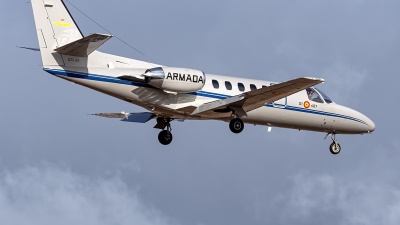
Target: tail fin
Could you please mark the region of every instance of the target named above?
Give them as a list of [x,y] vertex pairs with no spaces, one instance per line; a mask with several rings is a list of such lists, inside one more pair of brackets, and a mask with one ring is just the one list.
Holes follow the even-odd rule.
[[60,54],[55,51],[56,48],[60,47],[83,38],[83,36],[80,30],[62,0],[31,0],[34,14],[39,44],[42,56],[43,66],[60,66],[65,65],[63,58]]

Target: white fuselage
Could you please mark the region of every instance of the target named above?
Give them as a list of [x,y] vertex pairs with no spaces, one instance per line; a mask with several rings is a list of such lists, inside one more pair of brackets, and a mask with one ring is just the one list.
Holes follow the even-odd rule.
[[[250,85],[254,85],[257,89],[263,86],[270,86],[277,82],[214,75],[210,74],[206,74],[206,81],[204,87],[200,91],[188,93],[169,93],[151,86],[147,84],[121,80],[116,77],[126,73],[127,69],[123,68],[87,68],[49,67],[44,70],[61,78],[62,78],[98,91],[132,103],[140,106],[159,114],[165,114],[174,119],[203,120],[219,120],[228,122],[230,120],[231,112],[213,112],[194,116],[179,112],[179,109],[192,106],[196,107],[208,102],[223,99],[243,93],[250,90]],[[360,134],[373,132],[375,128],[375,124],[366,116],[354,110],[334,103],[320,102],[316,102],[308,98],[307,92],[303,90],[297,93],[249,112],[241,118],[244,122],[249,124],[305,130],[329,133],[346,134]],[[148,68],[136,68],[129,71],[143,72]],[[225,82],[229,82],[232,87],[231,91],[227,89]],[[244,84],[244,91],[239,90],[238,83]],[[214,87],[213,82],[218,81],[219,88]],[[171,111],[177,111],[172,114]]]

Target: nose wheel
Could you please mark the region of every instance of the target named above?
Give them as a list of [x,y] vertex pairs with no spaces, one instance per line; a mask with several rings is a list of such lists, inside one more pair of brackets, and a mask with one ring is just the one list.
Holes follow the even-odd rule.
[[341,148],[340,144],[336,142],[337,143],[333,142],[330,146],[330,152],[335,155],[339,154],[341,150]]
[[336,134],[328,133],[327,137],[325,139],[329,136],[331,136],[333,142],[332,143],[329,148],[331,153],[335,155],[339,154],[341,150],[341,146],[340,145],[336,139]]

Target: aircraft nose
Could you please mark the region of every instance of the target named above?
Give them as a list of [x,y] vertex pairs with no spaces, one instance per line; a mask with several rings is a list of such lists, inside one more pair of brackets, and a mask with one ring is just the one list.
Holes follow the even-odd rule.
[[350,108],[344,106],[338,105],[336,105],[338,112],[340,112],[347,117],[343,127],[342,128],[342,132],[344,133],[361,134],[367,133],[371,133],[375,130],[376,126],[374,122],[369,118],[363,114],[362,113]]
[[371,132],[375,131],[376,126],[374,122],[369,118],[363,114],[357,111],[356,112],[356,118],[357,118],[362,121],[363,121],[364,125],[362,129],[364,133],[373,133]]
[[365,117],[365,122],[366,122],[368,127],[367,129],[368,133],[373,133],[371,132],[375,131],[376,126],[374,122],[369,118],[365,116],[366,118]]

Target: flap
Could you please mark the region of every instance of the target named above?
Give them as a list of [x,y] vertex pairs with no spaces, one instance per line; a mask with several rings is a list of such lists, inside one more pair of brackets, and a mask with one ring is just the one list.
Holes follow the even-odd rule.
[[192,113],[192,115],[219,108],[229,106],[240,107],[246,112],[250,111],[263,106],[266,104],[273,102],[286,97],[293,94],[305,89],[324,82],[324,80],[320,78],[314,78],[302,77],[304,78],[299,78],[285,82],[284,82],[252,91],[247,92],[239,95],[224,99],[215,101],[201,105]]
[[224,99],[211,102],[201,105],[195,109],[192,113],[192,115],[196,114],[210,110],[215,109],[222,107],[225,107],[233,103],[234,103],[238,102],[242,100],[246,97],[245,94],[240,94],[242,95],[239,95]]
[[98,34],[93,34],[63,46],[56,49],[54,50],[57,52],[64,55],[68,55],[80,57],[86,57],[96,50],[97,49],[107,41],[113,37],[112,35]]

